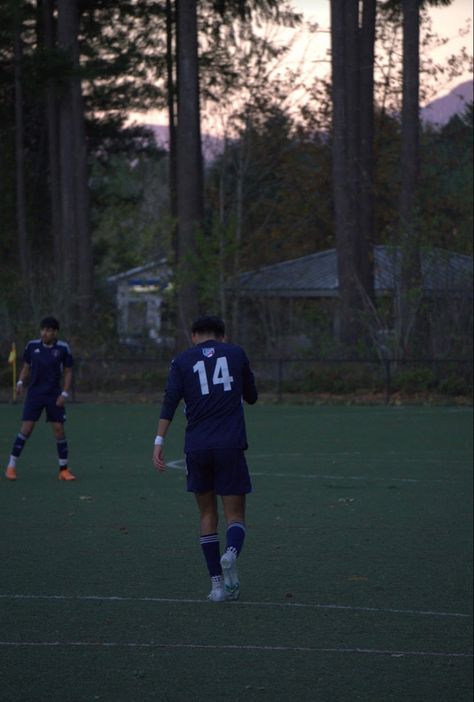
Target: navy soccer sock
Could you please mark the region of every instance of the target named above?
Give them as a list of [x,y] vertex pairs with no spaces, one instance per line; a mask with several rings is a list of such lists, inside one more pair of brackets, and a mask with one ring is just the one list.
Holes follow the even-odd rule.
[[10,458],[9,464],[15,466],[16,466],[16,461],[20,456],[23,449],[28,438],[28,437],[19,432],[14,442],[11,453]]
[[204,535],[200,536],[200,543],[206,562],[209,574],[212,577],[223,575],[220,563],[220,551],[219,538],[217,533],[212,534]]
[[237,557],[238,556],[243,546],[245,538],[246,532],[245,525],[239,522],[234,522],[227,527],[226,538],[226,550],[230,549],[234,551]]
[[61,440],[57,441],[57,450],[59,465],[60,469],[65,469],[68,464],[68,444],[66,438]]

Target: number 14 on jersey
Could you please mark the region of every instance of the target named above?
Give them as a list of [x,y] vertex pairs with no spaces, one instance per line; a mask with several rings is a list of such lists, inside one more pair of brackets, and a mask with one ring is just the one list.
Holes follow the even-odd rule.
[[[212,385],[223,385],[224,391],[229,391],[232,389],[231,385],[234,379],[229,373],[227,358],[225,357],[217,357],[212,379]],[[202,395],[209,395],[209,384],[204,361],[200,360],[193,367],[193,371],[198,374],[200,385]]]

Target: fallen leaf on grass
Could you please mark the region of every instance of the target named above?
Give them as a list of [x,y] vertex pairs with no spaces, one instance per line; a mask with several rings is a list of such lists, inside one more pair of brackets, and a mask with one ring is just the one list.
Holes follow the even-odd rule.
[[348,578],[349,581],[355,582],[359,582],[368,581],[368,577],[367,576],[353,575]]

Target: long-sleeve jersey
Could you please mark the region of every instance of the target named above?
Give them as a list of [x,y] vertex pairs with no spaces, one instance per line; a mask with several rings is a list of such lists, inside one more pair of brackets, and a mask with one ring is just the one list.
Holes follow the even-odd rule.
[[60,385],[63,368],[69,368],[73,366],[73,359],[69,346],[66,342],[57,340],[51,346],[47,346],[39,339],[30,341],[25,348],[23,356],[23,361],[29,365],[31,373],[28,389],[28,394],[37,396],[39,395],[50,396],[59,395],[61,391]]
[[243,399],[250,404],[256,403],[258,395],[253,373],[244,350],[239,346],[212,340],[208,340],[193,347],[178,355],[172,362],[165,391],[160,418],[171,421],[180,400],[184,399],[187,422],[184,449],[186,453],[203,449],[224,448],[247,449],[247,441],[243,405]]

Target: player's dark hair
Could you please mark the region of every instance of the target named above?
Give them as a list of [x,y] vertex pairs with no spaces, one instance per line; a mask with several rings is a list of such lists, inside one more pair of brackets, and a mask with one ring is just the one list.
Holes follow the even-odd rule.
[[193,324],[191,330],[193,334],[211,333],[218,337],[225,337],[225,325],[222,319],[216,316],[200,316]]
[[51,316],[47,316],[42,319],[40,323],[40,329],[48,329],[59,330],[59,323],[57,319],[55,317]]

